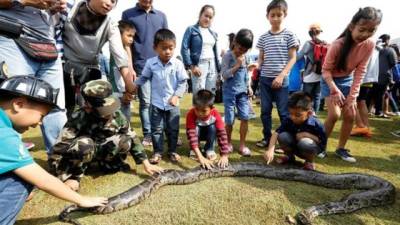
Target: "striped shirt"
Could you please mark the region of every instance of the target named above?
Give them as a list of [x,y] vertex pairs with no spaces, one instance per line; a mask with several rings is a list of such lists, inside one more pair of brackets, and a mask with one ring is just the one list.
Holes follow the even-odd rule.
[[263,51],[264,55],[264,60],[261,66],[261,76],[266,77],[271,77],[273,78],[278,76],[287,64],[289,60],[289,49],[299,46],[298,40],[294,33],[285,29],[279,33],[274,34],[269,31],[261,36],[258,42],[256,47]]
[[70,12],[75,2],[75,0],[67,0],[67,7],[65,11],[59,13],[58,16],[58,22],[56,26],[55,24],[55,35],[56,45],[59,55],[60,58],[62,58],[64,53],[64,49],[62,36],[63,28],[69,12]]

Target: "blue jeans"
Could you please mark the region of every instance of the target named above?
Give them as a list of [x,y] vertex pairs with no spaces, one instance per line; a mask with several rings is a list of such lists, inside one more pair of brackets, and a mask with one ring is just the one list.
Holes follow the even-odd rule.
[[[9,76],[22,75],[31,75],[42,79],[51,84],[53,88],[59,89],[58,101],[57,104],[61,109],[65,109],[65,99],[64,84],[61,60],[60,58],[54,61],[48,62],[39,62],[34,60],[27,55],[17,46],[13,40],[0,36],[0,62],[5,61],[8,67]],[[47,154],[50,154],[52,146],[54,145],[57,138],[67,120],[66,114],[64,110],[53,110],[43,119],[42,132],[44,139],[45,146]]]
[[28,196],[32,190],[33,186],[22,179],[12,172],[9,172],[4,174],[0,174],[0,224],[5,225],[14,224],[18,214],[22,208]]
[[170,110],[164,110],[160,109],[153,105],[152,104],[151,111],[151,121],[152,141],[153,145],[154,153],[163,154],[164,136],[164,131],[165,131],[168,143],[168,150],[169,154],[176,152],[178,136],[179,134],[179,128],[180,110],[178,106]]
[[315,82],[311,83],[303,83],[303,91],[311,95],[313,99],[313,108],[315,113],[318,113],[320,105],[321,93],[321,83],[319,82]]
[[[150,118],[151,116],[151,103],[150,105],[151,99],[151,85],[150,81],[146,81],[143,85],[139,86],[138,94],[139,100],[139,113],[142,126],[142,130],[143,134],[144,137],[148,137],[152,134]],[[135,68],[137,73],[137,74],[141,74],[142,70],[142,69]]]
[[282,87],[278,89],[274,89],[271,87],[273,82],[274,78],[264,77],[260,77],[261,111],[261,118],[263,126],[263,132],[264,138],[268,143],[271,136],[272,120],[272,114],[273,102],[275,102],[277,107],[278,112],[281,122],[288,117],[288,106],[287,104],[289,95],[288,88],[288,78],[284,79]]
[[198,66],[201,72],[201,76],[198,77],[192,74],[191,77],[192,85],[192,89],[193,97],[199,90],[203,89],[206,89],[212,91],[215,95],[216,88],[217,72],[216,68],[215,61],[214,59],[210,59],[208,60],[200,60]]
[[[198,136],[199,143],[200,141],[204,141],[206,142],[203,149],[204,149],[204,152],[215,151],[216,133],[216,129],[215,124],[210,124],[212,125],[204,126],[197,126],[196,129]],[[199,145],[200,147],[200,142]]]

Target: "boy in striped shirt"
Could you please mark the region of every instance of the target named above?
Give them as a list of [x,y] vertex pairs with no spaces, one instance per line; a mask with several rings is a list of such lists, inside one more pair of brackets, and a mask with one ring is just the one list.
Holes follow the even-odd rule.
[[267,6],[267,18],[271,25],[271,29],[261,36],[257,44],[257,48],[260,50],[258,62],[260,73],[261,112],[261,118],[263,125],[263,139],[257,143],[257,146],[262,147],[267,147],[271,135],[272,117],[272,102],[275,102],[281,122],[288,116],[288,110],[287,103],[289,95],[288,86],[288,75],[296,61],[296,51],[299,45],[296,36],[290,31],[283,27],[282,23],[286,16],[288,7],[285,0],[274,0]]

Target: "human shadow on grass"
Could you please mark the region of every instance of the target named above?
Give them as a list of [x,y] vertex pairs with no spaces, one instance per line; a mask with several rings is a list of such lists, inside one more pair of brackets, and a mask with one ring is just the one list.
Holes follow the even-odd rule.
[[58,214],[57,216],[55,215],[56,216],[52,216],[37,218],[25,219],[21,219],[16,221],[15,225],[31,225],[38,224],[42,225],[55,223],[60,221],[58,219]]
[[354,157],[358,160],[355,164],[350,163],[342,160],[332,154],[330,154],[326,160],[319,161],[321,164],[325,164],[330,166],[342,168],[347,168],[350,170],[355,167],[365,169],[372,171],[388,172],[389,173],[398,174],[399,172],[400,159],[400,155],[390,155],[389,158],[380,158],[365,156],[360,156],[358,155]]

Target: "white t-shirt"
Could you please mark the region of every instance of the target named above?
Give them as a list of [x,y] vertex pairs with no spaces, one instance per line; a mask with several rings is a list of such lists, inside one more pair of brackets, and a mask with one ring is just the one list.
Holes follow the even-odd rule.
[[202,37],[203,42],[202,46],[202,50],[201,54],[200,59],[210,59],[214,58],[214,55],[213,48],[216,42],[215,39],[211,33],[208,28],[205,28],[199,27]]
[[319,82],[321,79],[322,75],[316,74],[315,72],[311,72],[311,73],[303,77],[303,82],[306,83],[312,83]]
[[369,63],[367,67],[367,70],[363,80],[362,84],[367,83],[371,83],[378,82],[379,72],[379,51],[376,49],[375,48],[371,56]]

